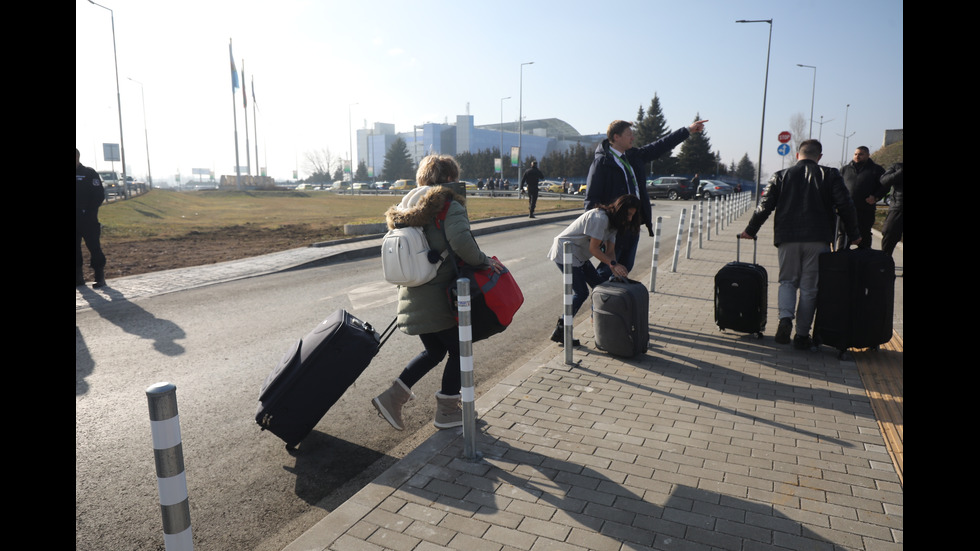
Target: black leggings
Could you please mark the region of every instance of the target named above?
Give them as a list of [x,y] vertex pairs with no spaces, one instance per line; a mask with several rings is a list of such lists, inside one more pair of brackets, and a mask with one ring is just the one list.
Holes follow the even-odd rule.
[[458,327],[454,327],[435,333],[418,335],[426,349],[416,356],[404,369],[399,378],[407,387],[411,388],[424,376],[441,362],[448,354],[449,358],[443,371],[441,393],[450,396],[459,394],[461,386],[460,359]]

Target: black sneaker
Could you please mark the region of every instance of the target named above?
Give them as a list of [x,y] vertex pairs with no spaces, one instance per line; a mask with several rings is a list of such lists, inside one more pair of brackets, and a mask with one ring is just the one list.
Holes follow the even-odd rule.
[[809,335],[801,335],[797,334],[793,340],[793,345],[795,349],[802,350],[811,350],[814,346],[813,341]]
[[778,327],[774,337],[775,341],[780,344],[790,344],[790,337],[792,330],[792,318],[784,318],[780,319]]

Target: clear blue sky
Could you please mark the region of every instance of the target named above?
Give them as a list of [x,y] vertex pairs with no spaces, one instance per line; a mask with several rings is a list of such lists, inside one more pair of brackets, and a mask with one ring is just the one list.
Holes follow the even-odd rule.
[[[903,2],[899,0],[802,1],[790,0],[630,0],[606,3],[579,0],[467,2],[459,1],[194,0],[107,0],[98,3],[114,11],[126,159],[132,175],[145,178],[147,167],[145,133],[149,137],[150,166],[155,181],[192,180],[192,168],[212,168],[218,175],[234,173],[236,112],[240,163],[246,165],[245,117],[240,88],[232,98],[228,45],[231,38],[237,69],[245,65],[248,106],[249,155],[255,168],[255,129],[251,85],[254,79],[260,164],[277,180],[306,175],[304,153],[327,147],[333,156],[347,156],[350,141],[349,118],[354,130],[376,122],[393,123],[397,132],[410,131],[414,123],[451,121],[468,110],[477,125],[498,123],[503,99],[503,120],[517,121],[522,62],[535,62],[523,69],[523,113],[526,119],[561,118],[584,134],[604,132],[611,119],[631,119],[658,94],[671,130],[690,124],[698,113],[709,121],[706,134],[726,165],[746,154],[758,163],[769,24],[735,24],[738,19],[773,19],[763,152],[763,175],[783,167],[776,137],[797,113],[809,120],[813,97],[813,135],[824,141],[824,164],[839,166],[847,133],[845,162],[858,144],[879,149],[886,129],[903,128]],[[84,164],[107,170],[101,143],[120,141],[110,12],[84,0],[76,0],[76,142]]]

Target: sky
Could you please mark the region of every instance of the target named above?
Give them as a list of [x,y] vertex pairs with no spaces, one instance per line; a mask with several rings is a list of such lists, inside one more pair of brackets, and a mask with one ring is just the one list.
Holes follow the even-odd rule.
[[[456,116],[469,113],[477,126],[509,121],[559,118],[584,134],[604,133],[612,119],[634,120],[657,94],[670,130],[689,125],[698,116],[707,120],[706,135],[727,166],[746,155],[758,165],[761,139],[763,177],[794,162],[777,154],[779,132],[790,130],[791,118],[802,116],[811,135],[824,143],[823,165],[838,166],[861,144],[875,151],[882,146],[885,130],[903,128],[903,0],[622,0],[616,3],[576,0],[470,2],[457,0],[366,0],[354,1],[316,0],[106,0],[98,4],[76,0],[76,143],[82,163],[102,171],[121,168],[103,159],[102,143],[120,143],[119,103],[122,107],[123,144],[129,175],[160,184],[198,180],[194,168],[234,175],[237,136],[239,166],[265,167],[268,175],[281,181],[309,175],[306,153],[321,150],[347,158],[353,131],[380,123],[394,124],[396,132],[410,132],[414,123],[455,121]],[[248,107],[242,107],[242,88],[232,92],[229,43],[239,72],[244,68]],[[770,24],[735,21],[772,19],[768,80],[766,74]],[[113,50],[113,21],[118,69],[118,95]]]

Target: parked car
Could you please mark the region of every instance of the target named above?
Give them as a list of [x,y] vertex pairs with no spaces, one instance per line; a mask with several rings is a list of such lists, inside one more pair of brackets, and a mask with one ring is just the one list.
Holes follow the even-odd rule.
[[356,182],[352,184],[352,189],[356,191],[366,190],[371,189],[371,185],[368,183],[359,182]]
[[390,183],[387,181],[378,181],[380,182],[375,182],[373,186],[375,190],[387,190],[389,187]]
[[651,198],[666,198],[670,200],[685,199],[692,199],[695,195],[695,191],[689,179],[678,177],[662,177],[647,181],[647,187],[648,193]]
[[703,180],[700,185],[700,188],[697,195],[702,199],[709,199],[713,197],[717,197],[734,193],[734,187],[729,184],[723,182],[710,180]]
[[478,188],[477,184],[473,182],[462,180],[461,179],[460,183],[464,184],[465,190],[470,191],[476,191]]
[[416,184],[414,180],[403,179],[399,179],[394,182],[389,189],[394,190],[406,190],[415,188]]

